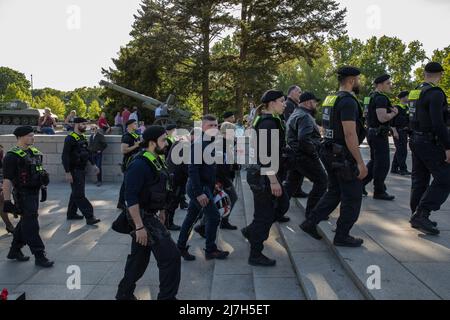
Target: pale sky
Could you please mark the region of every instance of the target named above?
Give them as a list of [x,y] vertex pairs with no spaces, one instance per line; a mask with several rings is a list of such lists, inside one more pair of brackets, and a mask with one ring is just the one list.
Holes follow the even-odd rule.
[[[118,49],[130,40],[129,32],[141,0],[0,0],[0,66],[5,66],[24,72],[28,78],[33,74],[34,88],[50,87],[62,90],[72,90],[77,87],[97,85],[102,78],[101,68],[112,66],[111,58],[117,56]],[[374,35],[379,36],[385,35],[396,36],[405,41],[420,40],[430,56],[434,49],[450,46],[450,0],[337,0],[348,9],[347,19],[349,35],[364,40]]]

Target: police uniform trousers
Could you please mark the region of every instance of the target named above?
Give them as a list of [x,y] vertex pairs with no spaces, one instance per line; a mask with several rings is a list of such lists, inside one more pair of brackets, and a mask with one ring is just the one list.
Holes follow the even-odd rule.
[[396,150],[393,159],[391,170],[394,171],[405,171],[407,170],[407,166],[406,162],[407,156],[408,134],[408,130],[402,129],[397,129],[398,135],[399,135],[399,139],[394,139],[394,142]]
[[149,263],[152,252],[156,260],[159,271],[159,285],[160,291],[157,298],[159,300],[170,300],[175,298],[178,291],[181,277],[181,258],[180,253],[169,233],[156,216],[149,214],[143,215],[143,223],[151,235],[152,240],[150,246],[143,246],[136,242],[133,235],[131,247],[131,252],[126,261],[124,277],[119,284],[116,299],[131,299],[136,286],[136,282],[144,275]]
[[119,197],[117,207],[122,209],[125,208],[126,208],[125,199],[125,184],[124,180],[123,180],[121,185],[119,193]]
[[374,194],[384,194],[386,191],[385,180],[389,172],[390,166],[390,156],[389,141],[387,136],[380,136],[376,134],[375,130],[371,129],[370,128],[368,136],[368,143],[370,147],[370,160],[367,165],[368,171],[367,177],[362,181],[365,186],[373,180],[374,184]]
[[174,177],[172,188],[173,188],[173,191],[169,193],[168,198],[168,204],[166,210],[166,225],[173,224],[175,212],[178,208],[180,204],[184,199],[187,180],[187,177]]
[[[410,148],[412,151],[412,182],[410,204],[412,214],[418,209],[426,210],[428,212],[439,210],[441,206],[448,198],[450,190],[450,164],[445,162],[446,157],[444,149],[429,138],[412,135],[410,143]],[[434,178],[430,185],[431,176]]]
[[247,182],[249,183],[254,199],[254,215],[252,223],[246,227],[251,248],[251,255],[256,256],[261,253],[264,248],[263,242],[267,240],[269,236],[270,229],[273,223],[283,216],[289,210],[289,197],[286,189],[282,186],[282,197],[277,197],[273,196],[271,190],[269,181],[266,176],[261,176],[259,171],[247,170]]
[[67,213],[68,218],[77,214],[78,208],[85,218],[88,219],[93,217],[93,208],[91,204],[85,195],[85,169],[72,169],[71,174],[73,179],[73,183],[71,185],[71,193]]
[[316,224],[328,218],[328,217],[337,207],[340,203],[340,214],[337,222],[336,237],[346,237],[357,220],[359,216],[362,202],[362,182],[355,177],[352,179],[344,179],[341,175],[337,174],[340,169],[332,169],[332,155],[325,150],[321,152],[324,165],[328,175],[328,189],[311,212],[309,220]]
[[290,170],[288,171],[286,180],[284,184],[290,199],[296,191],[299,179],[303,180],[303,177],[307,177],[313,184],[312,189],[309,194],[305,211],[306,218],[310,215],[311,211],[326,191],[327,189],[327,174],[320,159],[305,156],[299,159],[294,170]]
[[43,242],[39,234],[38,212],[39,202],[39,190],[23,190],[18,192],[16,202],[16,206],[21,210],[20,220],[16,226],[13,235],[13,239],[11,247],[15,249],[21,249],[24,245],[28,245],[33,254],[44,251],[45,247]]

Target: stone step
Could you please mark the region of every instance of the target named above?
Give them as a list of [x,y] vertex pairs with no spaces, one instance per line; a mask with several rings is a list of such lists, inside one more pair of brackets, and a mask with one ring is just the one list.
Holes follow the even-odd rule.
[[[365,241],[361,248],[351,248],[337,247],[333,245],[334,233],[334,229],[337,219],[337,211],[330,216],[330,221],[324,221],[319,224],[318,229],[324,240],[340,262],[342,266],[347,272],[351,279],[365,297],[374,300],[424,300],[441,299],[437,294],[384,248],[371,238],[372,237],[356,224],[353,228],[351,232],[353,236],[361,238]],[[305,200],[295,200],[299,207],[303,208],[305,204]],[[380,280],[378,287],[374,276],[379,272]]]
[[299,228],[299,224],[304,221],[304,209],[296,205],[296,201],[293,199],[289,210],[287,214],[291,220],[285,224],[277,224],[280,232],[287,246],[290,258],[295,267],[296,273],[308,300],[361,300],[366,298],[364,296],[353,282],[347,272],[326,243],[313,239]]
[[[277,260],[277,265],[274,267],[257,267],[251,266],[256,299],[281,300],[304,300],[307,298],[299,281],[296,274],[295,268],[290,259],[286,244],[275,223],[271,229],[268,240],[264,242],[264,252],[267,256]],[[246,171],[241,171],[240,185],[242,192],[240,196],[243,201],[246,221],[246,225],[250,224],[253,219],[254,208],[253,199],[253,195],[246,180]],[[244,258],[246,263],[248,256]]]

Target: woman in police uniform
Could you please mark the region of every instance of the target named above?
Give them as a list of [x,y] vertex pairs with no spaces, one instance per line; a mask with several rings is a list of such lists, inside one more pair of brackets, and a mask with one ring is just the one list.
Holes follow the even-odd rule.
[[[284,121],[279,117],[283,114],[285,107],[285,102],[283,92],[274,90],[269,90],[263,95],[261,100],[262,104],[256,111],[256,117],[253,123],[253,127],[256,131],[256,139],[252,139],[251,144],[254,148],[250,151],[252,156],[256,160],[257,164],[249,167],[247,171],[247,180],[253,193],[254,199],[254,219],[252,223],[241,230],[244,237],[248,239],[251,245],[251,251],[248,261],[250,265],[273,266],[277,263],[275,260],[269,258],[262,254],[263,247],[263,242],[268,238],[270,229],[272,224],[286,213],[289,207],[289,200],[287,194],[282,187],[282,164],[281,158],[282,152],[285,146],[285,126]],[[263,158],[267,155],[271,161],[268,164]],[[265,147],[263,146],[267,146],[267,152],[258,149]]]

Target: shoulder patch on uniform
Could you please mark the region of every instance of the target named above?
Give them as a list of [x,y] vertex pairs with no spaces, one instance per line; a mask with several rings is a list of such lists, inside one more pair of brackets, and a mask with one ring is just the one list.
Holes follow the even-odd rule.
[[369,105],[371,100],[371,99],[370,95],[369,97],[365,97],[364,100],[364,105]]

